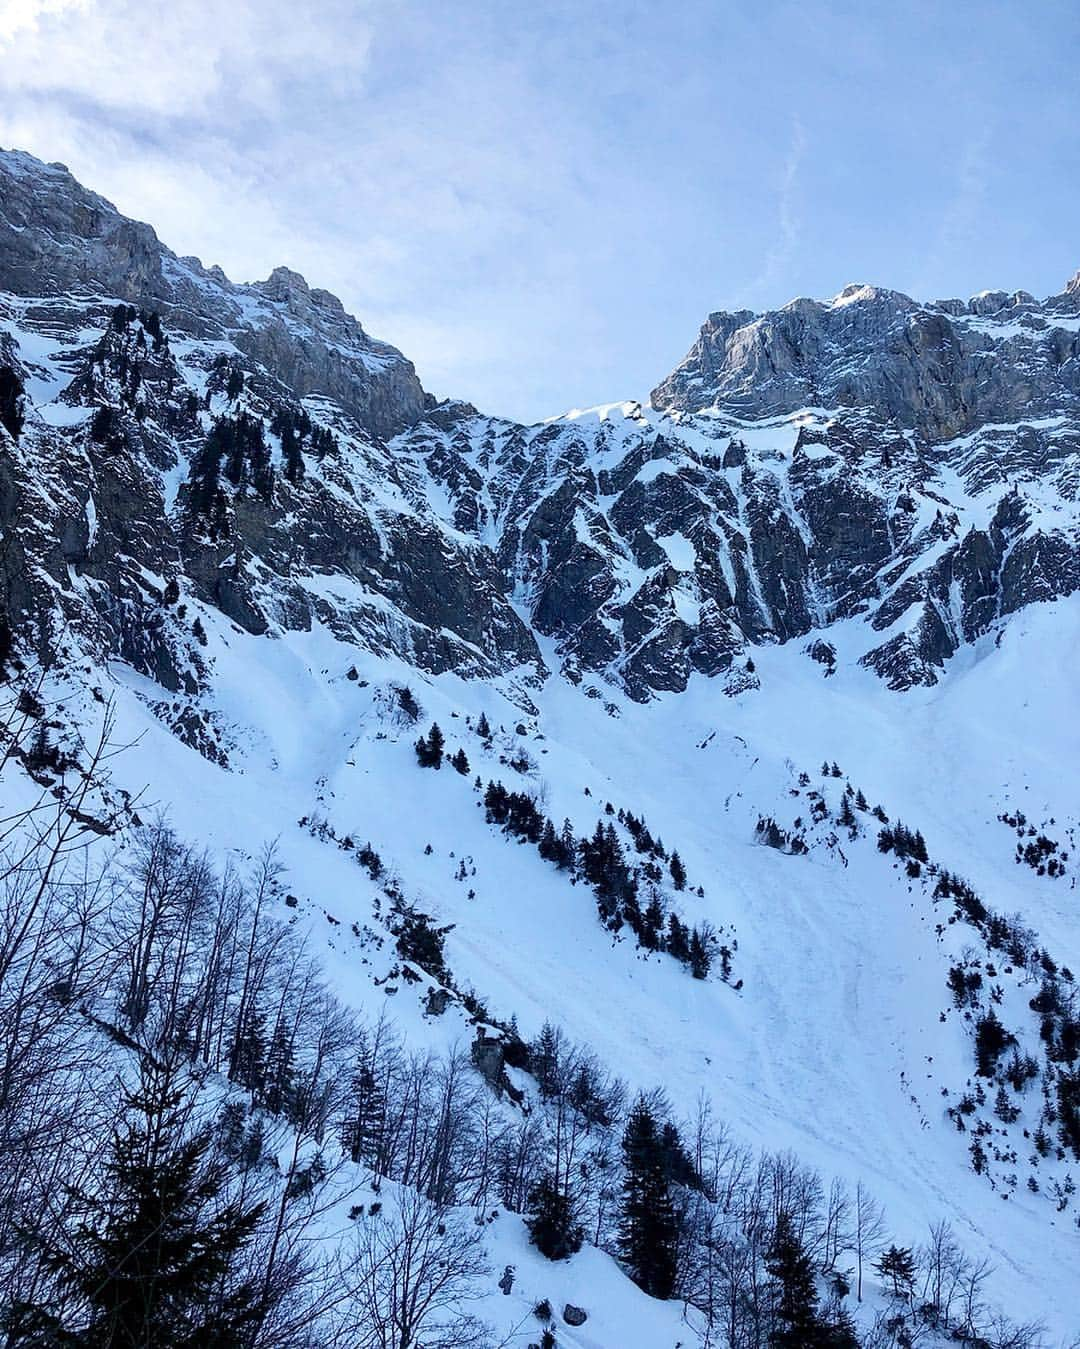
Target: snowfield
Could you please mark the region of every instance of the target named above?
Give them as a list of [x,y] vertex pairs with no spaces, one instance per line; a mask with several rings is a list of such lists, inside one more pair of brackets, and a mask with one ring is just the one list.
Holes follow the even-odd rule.
[[[821,761],[837,762],[844,778],[823,783],[835,806],[846,780],[925,835],[933,857],[968,879],[997,910],[1021,913],[1062,963],[1080,964],[1075,877],[1045,878],[1012,863],[1012,835],[995,817],[1019,804],[1031,818],[1076,822],[1070,765],[1080,753],[1080,600],[1031,607],[950,671],[941,687],[896,694],[853,665],[829,677],[792,642],[755,652],[761,689],[729,698],[709,679],[648,705],[550,679],[531,717],[489,689],[449,675],[436,679],[337,642],[324,631],[259,639],[240,633],[211,610],[202,612],[215,672],[210,700],[232,745],[232,772],[212,764],[168,734],[148,706],[162,691],[115,664],[103,681],[118,693],[119,782],[167,810],[176,830],[222,857],[276,840],[299,911],[342,999],[375,1018],[386,1006],[411,1040],[448,1046],[472,1038],[458,1008],[437,1019],[424,1016],[420,989],[380,985],[395,957],[350,936],[351,924],[381,928],[371,909],[376,890],[349,855],[297,824],[313,814],[358,842],[370,839],[411,900],[448,925],[448,966],[501,1020],[515,1016],[527,1039],[553,1018],[635,1088],[663,1087],[677,1112],[689,1116],[703,1091],[738,1138],[771,1150],[791,1149],[826,1176],[864,1182],[884,1204],[896,1239],[918,1243],[930,1223],[948,1217],[967,1250],[993,1259],[992,1297],[1017,1315],[1042,1316],[1057,1340],[1075,1332],[1080,1317],[1074,1213],[1056,1213],[1048,1196],[991,1184],[971,1171],[965,1144],[943,1111],[972,1074],[971,1032],[951,1009],[945,978],[951,958],[980,940],[966,924],[948,925],[928,894],[875,849],[876,821],[864,821],[862,837],[793,857],[761,845],[754,833],[759,813],[788,825],[807,808],[796,794],[801,770],[819,787]],[[735,931],[738,991],[714,977],[702,985],[665,955],[649,956],[600,927],[591,895],[485,821],[473,775],[535,790],[548,814],[588,834],[607,801],[638,813],[684,859],[692,887],[679,898],[686,917]],[[573,1345],[668,1345],[680,1335],[677,1309],[647,1300],[598,1253],[586,1250],[565,1266],[547,1264],[527,1246],[519,1218],[503,1215],[493,1237],[496,1264],[517,1266],[521,1296],[494,1296],[485,1312],[506,1327],[533,1297],[579,1300],[597,1313]],[[419,770],[411,742],[432,719],[469,755],[470,775]],[[407,682],[423,707],[418,728],[388,712],[387,688]],[[522,776],[498,760],[524,747],[536,769]],[[469,726],[483,711],[497,731],[489,750]]]

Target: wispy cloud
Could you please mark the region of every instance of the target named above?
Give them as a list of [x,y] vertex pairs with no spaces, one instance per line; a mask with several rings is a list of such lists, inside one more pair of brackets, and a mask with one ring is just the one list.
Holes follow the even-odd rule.
[[799,176],[807,148],[807,137],[803,121],[797,115],[792,118],[789,143],[782,164],[777,190],[775,228],[760,271],[739,293],[738,303],[759,303],[762,295],[770,295],[785,277],[795,256],[802,231]]
[[947,200],[933,241],[923,257],[913,287],[917,295],[929,297],[931,292],[941,288],[943,278],[962,261],[983,227],[991,170],[990,152],[992,128],[981,114],[976,120],[979,128],[963,142],[956,170],[954,191]]

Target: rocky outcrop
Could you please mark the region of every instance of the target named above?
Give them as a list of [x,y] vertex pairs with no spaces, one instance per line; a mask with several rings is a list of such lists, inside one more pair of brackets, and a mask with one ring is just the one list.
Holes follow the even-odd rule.
[[0,289],[16,296],[59,297],[77,291],[113,302],[120,300],[161,313],[172,330],[203,339],[229,340],[301,397],[318,393],[333,399],[367,431],[387,437],[416,422],[427,402],[412,365],[395,348],[369,338],[333,294],[308,287],[302,276],[279,267],[264,284],[232,285],[218,268],[204,269],[197,258],[178,258],[160,242],[151,226],[122,217],[107,200],[81,187],[62,165],[45,165],[25,154],[0,151]]
[[925,307],[900,293],[868,286],[849,286],[831,301],[796,300],[777,311],[763,315],[711,314],[683,363],[651,393],[654,409],[694,413],[712,407],[746,418],[786,415],[804,408],[870,408],[881,421],[916,430],[932,441],[944,441],[986,424],[1076,413],[1080,391],[1080,335],[1067,318],[1076,312],[1073,285],[1040,307],[1025,293],[986,292],[967,303],[947,301]]
[[[0,307],[7,322],[0,362],[25,389],[25,423],[18,438],[0,428],[0,602],[26,651],[47,661],[120,658],[170,693],[195,697],[210,676],[210,660],[195,624],[201,603],[249,633],[269,635],[322,623],[343,640],[399,655],[422,670],[512,680],[522,699],[544,670],[533,636],[509,604],[492,550],[462,536],[425,505],[423,488],[379,438],[416,419],[428,402],[400,353],[367,337],[336,299],[281,268],[259,287],[241,288],[167,252],[148,227],[132,225],[59,168],[0,153]],[[210,490],[204,483],[213,426],[256,426],[261,464],[218,452]],[[286,465],[281,418],[302,427],[299,464]]]

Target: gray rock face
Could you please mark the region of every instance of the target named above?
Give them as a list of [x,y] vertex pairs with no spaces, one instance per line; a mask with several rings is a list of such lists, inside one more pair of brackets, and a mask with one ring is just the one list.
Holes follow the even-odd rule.
[[[498,537],[503,579],[540,632],[556,640],[566,676],[579,681],[591,671],[621,683],[635,699],[683,689],[695,673],[721,677],[733,693],[757,682],[749,652],[756,643],[791,640],[853,618],[866,624],[864,663],[897,689],[936,682],[950,656],[1026,603],[1068,594],[1078,588],[1080,431],[1075,413],[987,426],[942,444],[872,408],[833,413],[804,411],[750,422],[719,413],[647,414],[633,406],[534,429],[503,429],[472,412],[423,436],[427,465],[453,498],[466,476],[444,471],[450,451],[488,475],[491,518],[484,527]],[[989,529],[969,523],[976,517],[989,519]]]
[[[178,732],[216,753],[192,702],[214,672],[196,617],[214,609],[239,629],[269,637],[322,625],[345,643],[394,653],[421,671],[496,680],[523,704],[548,673],[536,638],[553,645],[562,674],[597,697],[605,680],[640,700],[677,693],[702,676],[734,695],[756,687],[755,646],[792,640],[829,677],[854,658],[896,690],[935,682],[958,649],[999,628],[1017,609],[1080,589],[1080,277],[1042,304],[1020,291],[924,305],[891,291],[851,286],[829,304],[801,299],[772,315],[713,314],[687,359],[654,393],[652,410],[633,403],[530,427],[483,416],[465,402],[433,404],[400,353],[370,338],[335,298],[283,267],[249,288],[164,249],[149,226],[128,221],[58,167],[0,151],[0,361],[26,385],[20,438],[0,426],[0,604],[25,652],[49,659],[120,658],[158,684]],[[235,437],[254,436],[256,448],[236,454]],[[290,461],[284,426],[300,427]],[[234,448],[211,451],[223,426]],[[825,630],[850,625],[843,644]]]
[[[415,422],[428,402],[403,356],[368,337],[335,298],[281,268],[259,287],[239,287],[165,251],[148,226],[133,225],[65,174],[21,155],[0,154],[0,312],[10,325],[0,356],[28,388],[25,423],[18,441],[0,428],[0,603],[26,651],[47,660],[120,658],[173,694],[194,697],[211,675],[189,601],[210,605],[249,633],[270,635],[323,623],[345,641],[399,654],[421,670],[510,679],[523,697],[544,671],[534,640],[503,594],[502,575],[491,550],[465,540],[426,505],[424,483],[378,437]],[[194,499],[200,464],[214,422],[235,423],[258,422],[268,471],[259,482],[251,463],[217,465],[217,505],[200,513]],[[291,480],[273,426],[282,414],[308,418],[300,474]]]
[[83,188],[61,165],[44,165],[25,154],[0,151],[0,290],[19,296],[60,296],[77,290],[159,311],[173,331],[233,342],[301,397],[318,392],[336,400],[365,430],[386,437],[417,421],[426,399],[412,366],[395,348],[369,338],[329,292],[309,289],[302,276],[279,267],[266,282],[254,286],[232,285],[218,268],[204,269],[196,258],[179,259],[160,242],[151,226],[124,218],[107,200]]
[[985,292],[964,305],[959,300],[924,306],[899,293],[868,286],[848,286],[831,303],[800,299],[771,314],[711,314],[684,362],[651,394],[654,409],[694,413],[712,407],[749,419],[788,414],[803,408],[863,408],[938,442],[991,422],[1010,423],[1019,419],[1076,413],[1080,390],[1080,337],[1074,325],[1061,326],[1075,311],[1075,281],[1040,308],[1027,293]]

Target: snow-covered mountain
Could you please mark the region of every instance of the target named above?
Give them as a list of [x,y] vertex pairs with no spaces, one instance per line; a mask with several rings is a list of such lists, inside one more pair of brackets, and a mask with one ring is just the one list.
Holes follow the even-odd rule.
[[[1075,860],[1080,556],[1080,274],[1049,300],[997,292],[925,304],[867,285],[764,315],[712,313],[685,361],[650,396],[521,426],[424,394],[410,362],[289,270],[248,286],[171,251],[57,166],[0,151],[0,655],[14,684],[44,678],[37,719],[64,754],[36,745],[12,771],[64,792],[108,703],[119,744],[110,801],[140,794],[222,864],[276,839],[286,874],[279,915],[306,933],[340,999],[372,1019],[387,1005],[412,1043],[442,1050],[480,1034],[480,1062],[517,1111],[533,1090],[511,1047],[554,1021],[637,1091],[660,1087],[683,1122],[704,1090],[738,1144],[784,1152],[883,1201],[898,1245],[918,1245],[941,1219],[996,1273],[978,1295],[1020,1319],[1043,1319],[1052,1345],[1080,1331],[1074,1174],[1080,1167],[1080,1009],[1069,968],[1080,962]],[[492,1290],[483,1310],[504,1336],[543,1298],[588,1309],[583,1327],[559,1323],[559,1346],[649,1346],[706,1342],[701,1309],[647,1298],[591,1245],[567,1263],[543,1261],[507,1211],[491,1234],[495,1265],[516,1267],[512,1294]],[[576,856],[599,822],[618,843],[629,890]],[[437,962],[401,946],[401,915],[420,913],[445,932]],[[463,770],[420,768],[413,743],[435,721]],[[133,846],[150,813],[140,804],[110,824],[120,855]],[[708,947],[707,978],[672,934],[682,925]],[[892,1303],[870,1270],[859,1325]],[[570,840],[571,862],[539,844],[545,819]],[[533,804],[518,818],[487,787],[492,781]],[[356,866],[363,840],[381,867]]]

